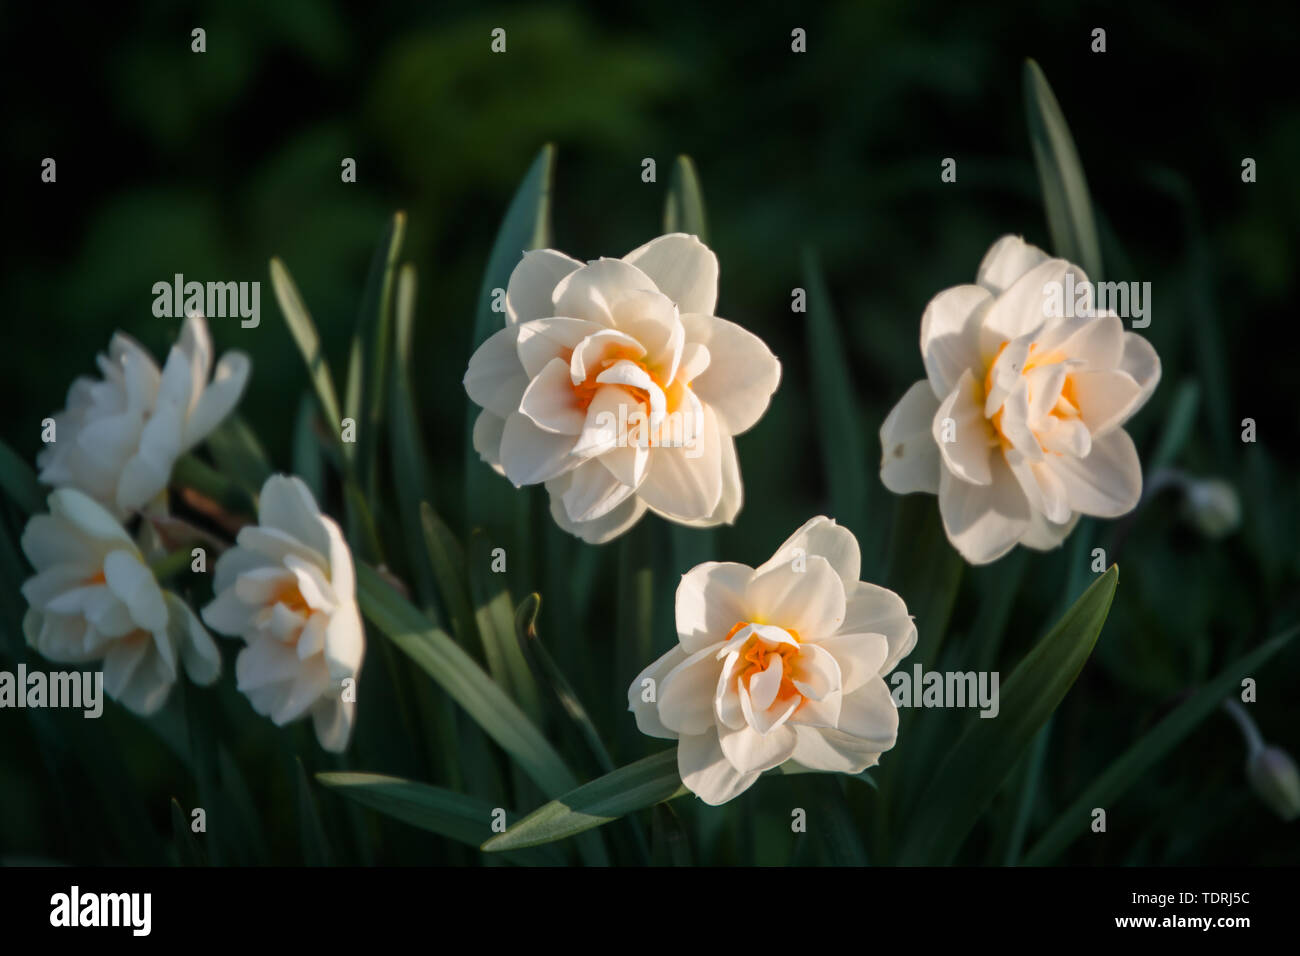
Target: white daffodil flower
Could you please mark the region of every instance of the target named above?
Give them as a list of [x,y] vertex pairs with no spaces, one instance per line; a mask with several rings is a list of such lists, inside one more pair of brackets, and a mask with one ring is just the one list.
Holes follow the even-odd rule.
[[22,585],[22,592],[30,607],[22,623],[28,644],[51,661],[81,664],[101,661],[106,694],[138,714],[149,715],[163,706],[178,675],[178,661],[193,682],[204,686],[218,679],[221,661],[214,641],[185,603],[176,595],[162,590],[133,541],[114,516],[88,496],[74,489],[55,490],[48,498],[49,513],[30,518],[20,544],[37,572]]
[[297,477],[273,475],[263,484],[258,501],[258,525],[243,527],[236,538],[236,546],[223,553],[215,565],[214,600],[201,611],[204,621],[216,632],[245,639],[236,661],[237,688],[247,696],[255,710],[281,726],[311,713],[320,746],[339,753],[348,745],[355,717],[355,687],[365,651],[364,631],[355,598],[353,559],[336,522],[321,513],[306,483]]
[[678,765],[683,783],[705,802],[718,806],[746,790],[764,771],[790,761],[812,770],[857,773],[871,766],[895,743],[899,716],[883,677],[916,645],[917,631],[902,599],[892,591],[860,580],[860,549],[853,534],[826,517],[815,517],[798,530],[757,570],[741,564],[708,562],[684,574],[675,598],[679,644],[637,676],[628,690],[629,705],[643,734],[678,740]]
[[93,497],[121,520],[151,503],[167,486],[175,460],[198,444],[231,412],[241,395],[251,368],[246,354],[228,351],[217,364],[212,380],[213,350],[205,318],[196,315],[185,319],[178,344],[174,345],[161,372],[151,355],[129,336],[117,332],[111,341],[108,354],[97,357],[102,379],[78,378],[69,389],[65,408],[54,415],[54,439],[38,455],[39,480],[51,487],[74,487]]
[[474,446],[482,458],[517,486],[546,483],[556,523],[592,544],[608,541],[632,527],[647,509],[682,525],[707,526],[733,522],[742,504],[742,485],[733,437],[752,427],[765,411],[780,379],[781,365],[760,338],[735,323],[714,316],[719,268],[714,253],[694,236],[671,234],[655,239],[620,259],[604,258],[584,264],[552,249],[528,252],[514,270],[506,292],[506,328],[492,335],[473,355],[463,382],[470,398],[482,408],[474,429]]
[[990,563],[1018,544],[1043,551],[1060,545],[1082,515],[1116,517],[1134,509],[1142,493],[1142,471],[1136,449],[1122,426],[1148,399],[1160,379],[1160,359],[1145,338],[1124,330],[1120,317],[1094,308],[1090,293],[1084,309],[1060,309],[1061,290],[1092,290],[1082,269],[1008,235],[994,243],[979,267],[976,284],[949,288],[931,300],[922,318],[920,342],[927,378],[912,385],[881,426],[882,482],[894,493],[926,492],[937,495],[945,530],[954,547],[972,564]]

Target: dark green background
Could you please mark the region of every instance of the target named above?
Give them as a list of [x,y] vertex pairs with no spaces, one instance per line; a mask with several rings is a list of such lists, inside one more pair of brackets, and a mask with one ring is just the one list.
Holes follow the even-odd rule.
[[[807,246],[819,253],[848,353],[861,430],[856,439],[870,481],[855,530],[879,573],[896,503],[876,481],[879,422],[921,369],[919,315],[936,291],[972,279],[986,247],[1007,232],[1050,247],[1022,109],[1021,68],[1026,55],[1041,63],[1074,133],[1102,225],[1107,278],[1153,283],[1152,340],[1164,364],[1162,387],[1129,428],[1145,459],[1159,440],[1177,387],[1195,381],[1200,398],[1195,426],[1175,465],[1233,482],[1245,506],[1242,530],[1218,543],[1201,538],[1180,516],[1175,493],[1144,506],[1122,548],[1120,589],[1097,652],[1055,719],[1030,838],[1189,688],[1297,617],[1297,539],[1296,261],[1300,261],[1300,106],[1289,70],[1300,7],[1235,3],[1196,17],[1182,3],[833,3],[789,11],[633,0],[613,11],[573,4],[242,3],[142,3],[73,12],[7,4],[0,14],[4,78],[3,439],[27,458],[38,450],[40,418],[61,407],[68,385],[121,328],[162,356],[177,323],[152,317],[152,284],[181,271],[189,280],[262,280],[262,327],[213,320],[217,348],[249,351],[254,372],[241,408],[279,468],[289,468],[289,434],[307,378],[273,300],[266,261],[284,258],[315,317],[340,380],[370,254],[393,209],[409,213],[405,256],[419,268],[417,389],[443,517],[462,533],[464,393],[461,387],[482,269],[508,198],[542,144],[556,142],[555,245],[580,259],[622,254],[658,234],[670,168],[679,152],[695,158],[722,272],[718,312],[758,332],[784,362],[784,381],[766,418],[738,443],[748,504],[714,557],[759,563],[808,516],[827,510],[827,450],[813,425],[812,389],[820,364],[789,304]],[[0,856],[82,862],[155,861],[170,833],[168,796],[192,805],[191,783],[156,739],[114,705],[99,724],[53,718],[46,736],[22,714],[0,713]],[[1075,842],[1064,861],[1084,863],[1294,863],[1300,840],[1248,791],[1238,731],[1217,712],[1110,812],[1108,834]],[[300,861],[291,749],[314,770],[328,766],[303,727],[278,732],[225,689],[198,694],[224,715],[219,733],[248,782],[247,860]],[[581,565],[601,574],[584,621],[543,620],[562,647],[590,654],[581,691],[621,763],[659,748],[626,732],[625,674],[613,664],[611,546]],[[721,831],[692,800],[675,806],[695,826],[699,862],[780,862],[790,857],[788,781],[759,785],[729,811],[746,821]],[[1005,674],[1058,608],[1071,573],[1069,546],[1029,566],[998,661]],[[104,733],[138,785],[138,802],[116,807],[91,767],[70,778],[46,751],[63,735]],[[1300,753],[1298,646],[1268,664],[1253,711],[1268,740]],[[439,839],[366,817],[373,855],[340,846],[338,858],[400,862],[460,861],[469,854]],[[983,596],[1006,578],[1006,561],[966,575],[948,645],[962,657]],[[359,740],[355,768],[428,777],[414,756]],[[962,860],[984,861],[995,839],[989,826],[972,836]],[[489,30],[507,28],[508,53],[489,53]],[[808,53],[790,53],[790,29],[808,30]],[[57,185],[38,180],[44,156],[58,160]],[[357,159],[358,183],[340,183],[341,158]],[[190,53],[190,29],[207,29],[207,53]],[[1258,183],[1241,183],[1242,157],[1258,160]],[[659,182],[641,182],[641,158],[657,159]],[[1238,440],[1245,416],[1259,423],[1256,445]],[[1107,29],[1108,52],[1090,53],[1092,28]],[[940,183],[942,158],[957,159],[958,182]],[[662,649],[673,640],[665,606],[655,638]],[[371,634],[371,681],[381,680],[377,634]],[[326,816],[343,818],[337,798],[319,796]],[[846,790],[866,821],[872,797]],[[1111,548],[1114,526],[1097,525],[1096,543]],[[515,590],[547,589],[540,571]],[[476,460],[469,477],[495,481]]]

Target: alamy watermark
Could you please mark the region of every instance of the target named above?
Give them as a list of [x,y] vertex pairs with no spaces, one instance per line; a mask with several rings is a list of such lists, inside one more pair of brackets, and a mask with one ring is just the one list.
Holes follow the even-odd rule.
[[618,406],[618,414],[604,409],[596,414],[595,427],[603,443],[613,440],[617,447],[649,448],[654,447],[679,447],[685,449],[685,458],[696,459],[705,453],[698,440],[704,428],[704,415],[700,412],[689,413],[680,409],[672,412],[653,411],[648,414],[641,408],[623,403]]
[[1048,317],[1092,317],[1112,313],[1123,319],[1130,319],[1132,328],[1145,328],[1150,325],[1151,297],[1151,282],[1104,282],[1094,283],[1090,280],[1076,282],[1074,273],[1066,272],[1064,282],[1048,282],[1043,288],[1044,299],[1043,314]]
[[234,281],[201,283],[197,281],[185,281],[183,274],[176,273],[171,282],[165,280],[153,283],[152,290],[154,296],[153,315],[160,318],[181,318],[197,313],[209,318],[240,318],[242,328],[256,328],[260,323],[260,281]]
[[148,936],[151,931],[151,892],[104,893],[82,892],[79,886],[74,884],[67,893],[56,893],[51,898],[50,926],[58,928],[97,927],[119,927],[131,929],[134,936]]
[[0,709],[11,708],[23,709],[32,708],[83,709],[83,718],[98,719],[103,713],[103,671],[48,672],[28,671],[25,664],[19,663],[16,673],[0,670]]
[[896,707],[936,708],[940,709],[980,707],[980,718],[996,718],[1000,709],[999,696],[1000,672],[955,672],[925,671],[919,662],[911,671],[899,670],[890,675],[891,697]]

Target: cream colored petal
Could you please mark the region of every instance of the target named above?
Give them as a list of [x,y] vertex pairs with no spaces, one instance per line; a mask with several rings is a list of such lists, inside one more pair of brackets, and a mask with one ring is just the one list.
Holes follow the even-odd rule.
[[920,492],[937,494],[939,487],[939,473],[942,467],[938,447],[930,430],[940,403],[926,379],[913,384],[887,416],[880,429],[881,449],[881,480],[887,489],[897,494]]

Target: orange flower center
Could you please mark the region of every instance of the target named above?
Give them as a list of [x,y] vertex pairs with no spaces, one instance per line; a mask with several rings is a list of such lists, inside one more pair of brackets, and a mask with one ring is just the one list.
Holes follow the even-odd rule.
[[305,615],[311,615],[311,609],[302,594],[295,580],[286,582],[279,587],[272,596],[271,604],[279,603],[284,605],[288,610]]
[[[673,412],[679,408],[689,384],[678,379],[666,383],[663,369],[647,364],[637,351],[625,345],[611,344],[606,348],[602,357],[587,367],[585,380],[572,386],[576,407],[586,412],[598,391],[609,384],[596,381],[598,376],[618,362],[627,361],[641,369],[664,392],[666,412]],[[619,385],[643,408],[647,415],[650,410],[650,396],[646,389],[624,384]],[[569,363],[572,359],[572,348],[560,352],[560,357]]]
[[[1067,374],[1058,400],[1048,414],[1062,419],[1079,417],[1078,404],[1075,394],[1075,384],[1072,376]],[[1035,343],[1030,345],[1021,375],[1026,375],[1034,369],[1063,362],[1067,357],[1058,349],[1036,353],[1039,346]],[[1003,340],[989,364],[984,381],[983,395],[986,402],[994,387],[994,368],[1010,341]],[[997,439],[1005,450],[1011,444],[1002,427],[1004,407],[1000,406],[990,418]]]
[[[586,369],[586,377],[583,382],[573,385],[573,390],[578,407],[585,411],[589,406],[597,391],[607,383],[597,383],[597,376],[619,361],[629,361],[651,374],[643,363],[638,357],[636,351],[626,346],[616,345],[608,346],[603,357]],[[628,391],[642,404],[648,406],[649,397],[645,390],[628,386],[622,386]],[[567,363],[572,360],[572,349],[562,351],[561,356]]]
[[[793,682],[793,671],[792,660],[798,657],[799,651],[796,646],[782,642],[771,648],[756,634],[751,634],[740,652],[740,657],[749,664],[739,675],[739,679],[748,691],[752,678],[766,671],[771,664],[771,657],[778,656],[782,659],[782,679],[775,701],[784,702],[801,695]],[[751,622],[736,622],[723,640],[728,641]],[[801,639],[795,629],[783,628],[797,643],[801,643]]]

